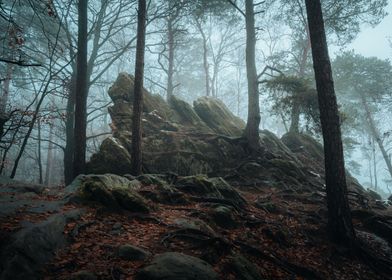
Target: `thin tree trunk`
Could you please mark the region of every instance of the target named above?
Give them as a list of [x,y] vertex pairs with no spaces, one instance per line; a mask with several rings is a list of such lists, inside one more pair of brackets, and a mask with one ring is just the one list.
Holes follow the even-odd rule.
[[6,76],[4,80],[3,79],[2,95],[0,98],[0,141],[1,141],[4,131],[4,126],[5,124],[8,120],[7,107],[9,96],[9,92],[10,84],[12,77],[13,67],[11,64],[7,64]]
[[6,107],[8,103],[9,93],[10,84],[12,77],[13,68],[11,64],[7,64],[6,75],[5,79],[3,80],[2,95],[0,99],[0,115],[6,114]]
[[144,68],[145,39],[146,23],[146,0],[139,0],[138,5],[138,15],[137,38],[135,72],[134,95],[133,105],[132,130],[132,166],[131,171],[133,175],[140,175],[142,172],[142,136],[141,117],[143,105],[143,90]]
[[173,22],[171,18],[170,17],[167,21],[168,27],[168,33],[167,31],[168,37],[168,56],[167,83],[167,99],[168,101],[173,94],[174,87],[173,83],[174,69],[174,39]]
[[376,191],[378,187],[377,167],[376,156],[376,151],[375,146],[374,139],[372,139],[372,146],[373,162],[374,178],[375,179],[374,188]]
[[76,84],[76,79],[75,74],[72,74],[70,82],[68,88],[69,93],[67,101],[66,112],[65,130],[66,134],[66,143],[64,151],[64,156],[63,160],[64,164],[64,181],[66,185],[70,184],[74,178],[73,173],[73,167],[74,145],[74,133],[75,111],[75,97],[76,87],[75,82]]
[[324,145],[325,169],[328,213],[328,229],[331,239],[337,243],[346,244],[352,246],[355,240],[355,235],[348,201],[343,149],[341,134],[339,114],[332,75],[332,71],[330,61],[320,0],[305,0],[312,48],[313,63],[317,88]]
[[369,161],[368,164],[370,181],[370,186],[373,186],[373,182],[372,167],[372,162],[371,157],[369,157]]
[[300,107],[298,101],[294,98],[292,110],[291,115],[291,122],[289,132],[299,133],[299,125],[300,111]]
[[387,166],[387,168],[392,179],[392,164],[387,152],[382,141],[378,130],[376,126],[370,109],[366,100],[365,96],[359,91],[361,99],[362,104],[364,107],[371,134],[376,141],[379,147],[385,162]]
[[54,125],[52,121],[50,124],[49,135],[49,140],[47,157],[45,175],[45,181],[44,179],[45,185],[50,186],[51,184],[51,174],[53,158],[53,129]]
[[31,134],[35,124],[38,118],[39,111],[42,104],[47,94],[47,90],[49,85],[49,81],[45,87],[41,96],[38,102],[37,103],[35,111],[30,122],[28,130],[23,140],[21,147],[17,156],[14,163],[11,173],[10,178],[15,178],[15,177],[19,162],[23,154]]
[[259,127],[261,118],[260,116],[259,95],[258,88],[257,73],[255,55],[256,39],[255,28],[254,9],[253,0],[245,0],[246,10],[245,14],[246,16],[246,64],[248,87],[248,114],[246,127],[244,131],[244,136],[247,140],[251,150],[258,150],[259,146]]
[[43,174],[42,161],[41,144],[41,124],[40,119],[37,120],[38,132],[38,158],[39,176],[39,184],[43,184]]
[[195,19],[196,25],[202,37],[203,45],[203,67],[205,74],[205,82],[206,92],[206,96],[210,96],[211,89],[210,84],[209,66],[208,59],[208,51],[207,38],[205,34],[201,24],[198,19]]
[[77,66],[76,88],[75,105],[75,115],[74,138],[74,147],[73,170],[73,176],[76,177],[77,175],[85,173],[86,163],[86,139],[87,117],[87,102],[88,90],[87,69],[88,71],[87,62],[87,27],[88,23],[87,16],[88,10],[87,12],[88,0],[78,2],[78,43]]
[[[300,113],[301,113],[300,109],[300,105],[299,101],[298,101],[295,96],[291,113],[291,119],[290,132],[293,132],[298,133],[299,131],[299,125]],[[310,44],[310,40],[309,33],[307,30],[307,36],[306,41],[303,48],[299,68],[299,78],[303,78],[305,74],[306,66],[311,45]]]

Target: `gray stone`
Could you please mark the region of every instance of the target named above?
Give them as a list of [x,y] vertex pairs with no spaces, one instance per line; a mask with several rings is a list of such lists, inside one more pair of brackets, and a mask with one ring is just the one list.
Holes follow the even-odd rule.
[[131,181],[124,177],[112,174],[106,174],[104,175],[80,175],[66,188],[66,192],[71,195],[71,200],[83,202],[96,202],[100,203],[106,207],[114,209],[122,209],[135,212],[149,212],[149,208],[147,203],[144,198],[137,193],[137,191],[140,187],[139,181],[135,180]]
[[71,279],[72,280],[94,280],[98,279],[96,275],[93,272],[85,270],[82,270],[72,274]]
[[169,252],[155,256],[151,263],[139,271],[136,276],[135,280],[218,280],[218,275],[208,263],[198,258],[183,254],[174,252]]
[[38,224],[31,224],[27,227],[22,229],[13,236],[10,244],[3,248],[0,258],[3,265],[3,271],[1,272],[0,279],[13,279],[17,280],[34,279],[41,279],[41,268],[54,257],[55,251],[65,246],[67,242],[63,231],[67,222],[77,219],[80,215],[80,210],[74,210],[61,214],[57,214],[52,216],[47,220]]
[[222,178],[218,177],[213,178],[209,178],[204,175],[198,175],[194,176],[190,176],[179,178],[176,183],[175,187],[181,191],[208,198],[214,198],[227,200],[231,202],[236,205],[242,206],[246,204],[245,199],[229,184]]
[[234,272],[236,276],[236,279],[241,280],[261,280],[266,278],[262,277],[257,266],[241,255],[238,255],[231,258],[228,265],[229,266],[228,268]]
[[211,210],[210,214],[215,224],[223,228],[229,229],[234,228],[238,225],[237,224],[233,217],[233,209],[230,207],[219,205]]
[[198,115],[215,133],[224,135],[233,136],[241,136],[245,127],[245,122],[241,119],[235,116],[226,106],[221,100],[215,98],[207,97],[202,97],[194,101],[194,109]]
[[101,144],[99,152],[93,155],[90,161],[87,165],[87,171],[97,173],[95,174],[111,173],[119,175],[122,175],[130,172],[131,164],[131,157],[128,151],[116,138],[112,137],[108,137]]
[[195,218],[194,219],[186,218],[179,218],[174,220],[175,225],[183,229],[187,229],[196,230],[206,233],[212,236],[216,235],[215,234],[214,230],[207,224],[203,221]]
[[138,247],[128,244],[124,244],[126,245],[121,245],[118,250],[118,253],[119,257],[123,259],[132,261],[137,260],[144,260],[148,258],[151,254],[151,253]]

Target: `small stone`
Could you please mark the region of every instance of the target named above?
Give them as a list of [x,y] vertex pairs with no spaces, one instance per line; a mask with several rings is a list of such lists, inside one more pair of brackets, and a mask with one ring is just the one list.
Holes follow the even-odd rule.
[[185,280],[217,280],[218,276],[210,264],[198,258],[180,253],[172,252],[168,252],[155,256],[150,265],[146,266],[137,273],[135,280],[166,280],[170,279]]
[[211,216],[214,222],[214,223],[223,228],[228,228],[226,229],[235,228],[237,223],[236,222],[233,217],[233,211],[234,210],[229,207],[221,205],[219,205],[211,211]]
[[115,230],[121,230],[122,226],[123,225],[119,222],[117,222],[113,225],[112,229]]
[[81,270],[73,274],[71,278],[73,280],[96,280],[97,278],[95,274],[89,271],[85,270]]
[[124,244],[126,245],[121,245],[118,250],[118,253],[119,257],[123,259],[132,261],[137,260],[144,260],[148,258],[151,254],[151,253],[138,247],[128,244]]

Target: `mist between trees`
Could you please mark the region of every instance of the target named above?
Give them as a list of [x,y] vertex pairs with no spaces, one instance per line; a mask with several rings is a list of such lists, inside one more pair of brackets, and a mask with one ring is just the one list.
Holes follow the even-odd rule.
[[[247,121],[246,135],[251,145],[258,128],[270,130],[279,135],[291,131],[308,133],[321,140],[322,138],[316,87],[312,63],[310,37],[304,1],[279,0],[255,1],[200,0],[196,1],[158,1],[147,1],[144,67],[144,87],[149,91],[160,95],[167,99],[173,95],[190,103],[202,95],[220,99],[238,116]],[[2,1],[0,5],[0,63],[1,71],[0,120],[1,150],[0,171],[2,175],[50,185],[68,183],[73,177],[75,104],[78,90],[77,84],[78,29],[79,17],[77,1],[22,0],[18,1]],[[331,53],[335,87],[339,105],[346,166],[366,186],[386,195],[392,191],[391,140],[391,109],[392,103],[391,86],[392,68],[390,61],[361,55],[347,48],[365,26],[377,26],[386,15],[387,0],[352,1],[322,0],[328,46],[340,50],[335,54]],[[99,149],[100,143],[111,133],[110,118],[107,109],[111,102],[107,91],[120,72],[134,73],[137,36],[138,2],[130,0],[98,1],[89,0],[87,8],[87,63],[84,68],[87,85],[86,160]]]

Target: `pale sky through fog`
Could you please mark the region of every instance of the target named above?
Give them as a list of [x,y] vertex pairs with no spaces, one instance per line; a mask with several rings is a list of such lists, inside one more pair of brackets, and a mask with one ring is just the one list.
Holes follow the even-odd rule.
[[374,28],[368,26],[362,27],[362,30],[354,42],[347,47],[347,49],[353,49],[357,52],[365,56],[376,56],[383,59],[387,58],[392,59],[392,49],[388,41],[388,37],[392,37],[392,0],[389,0],[389,3],[386,9],[389,14],[383,19],[381,23]]

